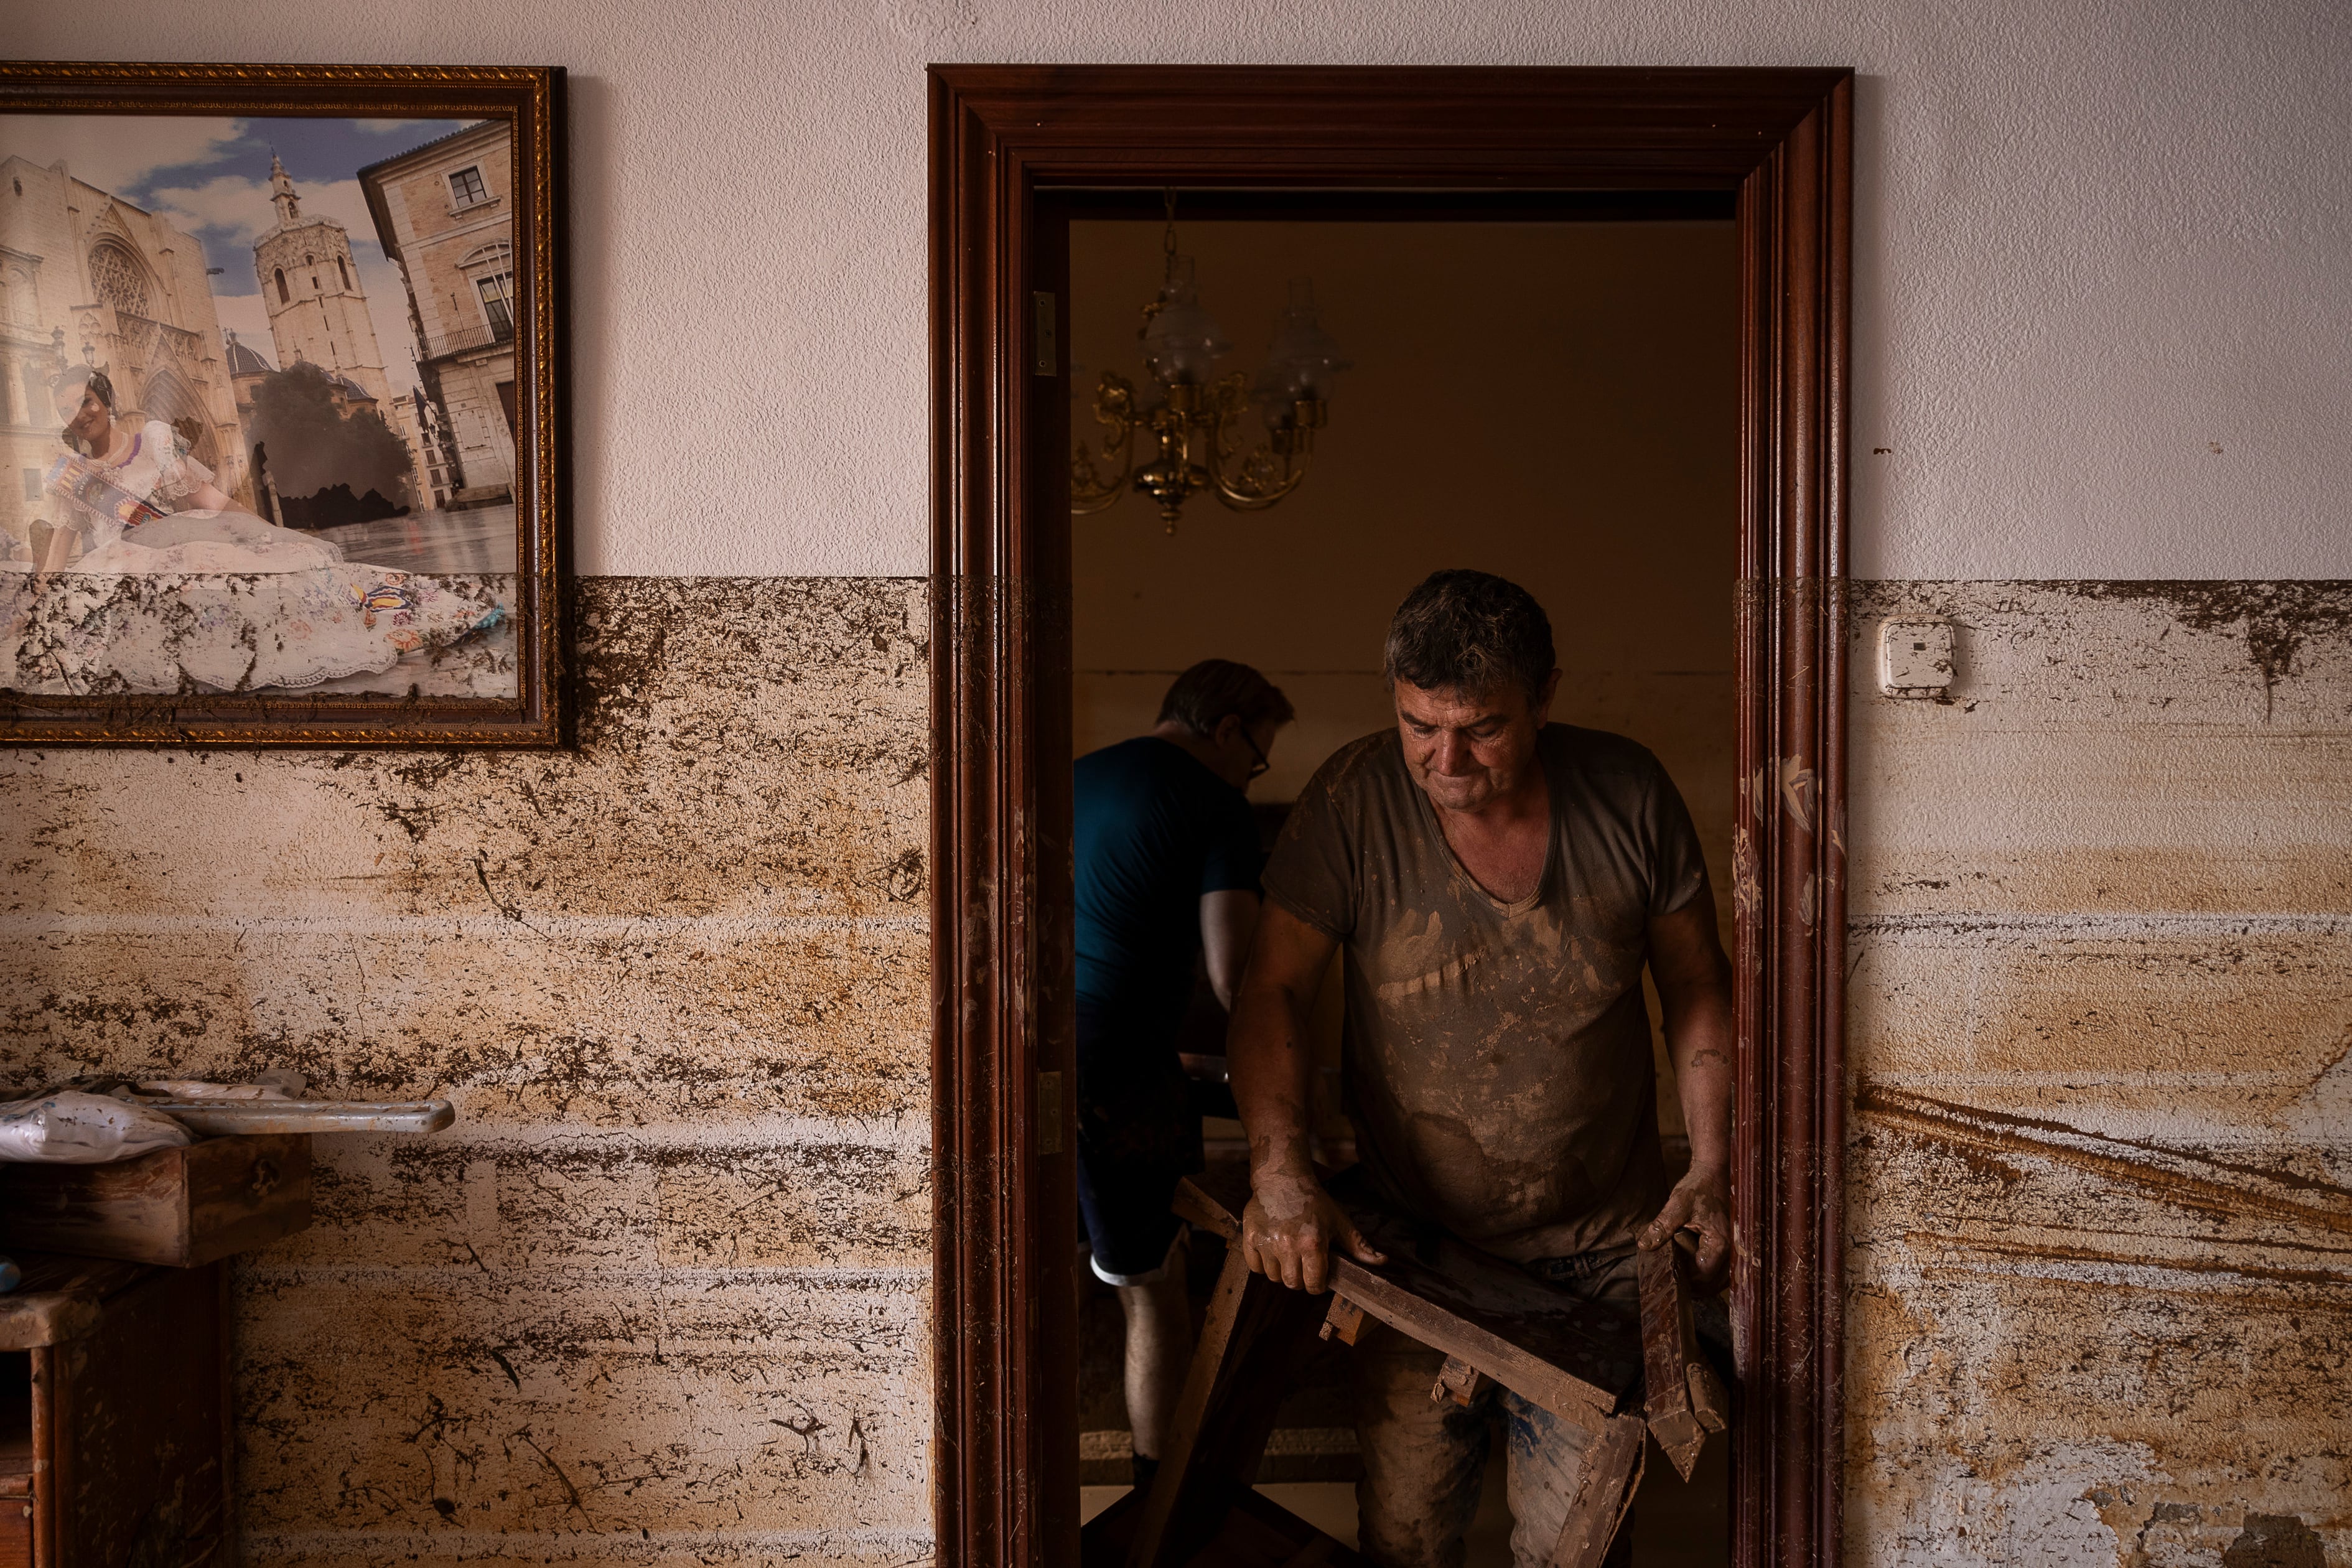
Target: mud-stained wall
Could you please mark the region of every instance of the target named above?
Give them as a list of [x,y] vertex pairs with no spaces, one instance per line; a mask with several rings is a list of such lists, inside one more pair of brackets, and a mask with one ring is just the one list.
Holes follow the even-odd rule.
[[[1848,1558],[1857,1564],[2021,1563],[2309,1568],[2352,1563],[2352,584],[1870,584],[1853,605],[1853,689]],[[1958,626],[1956,683],[1947,703],[1886,700],[1874,689],[1877,623],[1888,615],[1948,618]]]
[[[914,1562],[929,1556],[925,637],[921,585],[901,581],[620,579],[583,584],[585,687],[581,749],[557,755],[12,752],[0,759],[0,919],[10,970],[0,1060],[9,1079],[131,1069],[224,1075],[290,1063],[335,1093],[451,1096],[462,1121],[438,1137],[320,1139],[318,1226],[238,1268],[245,1531],[255,1563]],[[2352,1562],[2352,586],[2105,584],[1864,584],[1853,600],[1848,1542],[1855,1564],[2006,1563],[2313,1568]],[[1948,616],[1961,628],[1950,702],[1893,701],[1874,691],[1874,627],[1887,615]]]
[[922,585],[897,580],[593,579],[581,585],[585,687],[580,749],[562,755],[31,752],[0,753],[0,916],[8,973],[0,1079],[120,1070],[228,1077],[289,1064],[337,1096],[452,1098],[459,1122],[432,1138],[320,1137],[316,1226],[237,1267],[243,1522],[249,1562],[905,1563],[929,1555],[927,629]]

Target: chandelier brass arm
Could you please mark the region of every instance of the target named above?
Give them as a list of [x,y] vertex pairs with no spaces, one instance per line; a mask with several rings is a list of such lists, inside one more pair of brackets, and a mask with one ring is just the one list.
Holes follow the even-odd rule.
[[1103,481],[1084,440],[1074,446],[1070,476],[1072,513],[1087,516],[1109,509],[1126,489],[1134,468],[1133,447],[1136,425],[1133,385],[1123,377],[1106,371],[1094,396],[1094,412],[1097,422],[1106,428],[1102,442],[1104,458],[1119,462],[1116,478]]
[[1267,437],[1242,456],[1237,474],[1230,480],[1225,477],[1225,461],[1241,452],[1241,442],[1233,436],[1233,426],[1250,408],[1244,377],[1236,374],[1218,384],[1214,400],[1213,460],[1209,478],[1218,500],[1229,509],[1244,512],[1268,509],[1295,490],[1307,476],[1313,452],[1313,432],[1326,422],[1326,405],[1321,399],[1299,399],[1268,432]]
[[[1080,516],[1107,510],[1129,488],[1157,501],[1168,532],[1172,535],[1184,501],[1205,489],[1230,510],[1265,510],[1290,494],[1304,481],[1311,460],[1314,431],[1327,423],[1327,407],[1321,399],[1299,399],[1259,443],[1245,451],[1234,426],[1252,408],[1246,376],[1236,373],[1207,386],[1184,382],[1168,386],[1162,403],[1139,414],[1133,384],[1115,373],[1105,372],[1092,401],[1095,418],[1103,428],[1101,458],[1118,464],[1115,478],[1105,479],[1087,442],[1074,446],[1071,470],[1071,510]],[[1139,428],[1149,429],[1158,447],[1150,461],[1138,468],[1134,447]]]

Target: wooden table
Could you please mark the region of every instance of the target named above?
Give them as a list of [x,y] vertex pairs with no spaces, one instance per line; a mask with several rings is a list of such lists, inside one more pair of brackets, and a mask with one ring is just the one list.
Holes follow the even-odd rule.
[[16,1292],[0,1298],[0,1568],[95,1568],[130,1563],[166,1563],[180,1568],[234,1561],[226,1268],[219,1263],[187,1268],[36,1253],[16,1253],[26,1279]]
[[1643,1255],[1641,1323],[1547,1286],[1511,1264],[1381,1211],[1340,1181],[1333,1192],[1388,1263],[1375,1269],[1335,1255],[1329,1293],[1314,1297],[1252,1273],[1241,1258],[1238,1215],[1248,1199],[1246,1173],[1228,1168],[1181,1183],[1174,1207],[1195,1226],[1220,1235],[1230,1244],[1155,1481],[1149,1493],[1132,1492],[1088,1524],[1081,1539],[1086,1568],[1291,1568],[1361,1563],[1357,1554],[1251,1489],[1278,1406],[1311,1335],[1354,1341],[1367,1315],[1447,1354],[1432,1396],[1466,1404],[1491,1380],[1596,1436],[1552,1560],[1557,1568],[1599,1568],[1616,1539],[1641,1477],[1648,1437],[1654,1434],[1686,1479],[1708,1435],[1725,1430],[1726,1399],[1696,1348],[1683,1257],[1676,1247]]

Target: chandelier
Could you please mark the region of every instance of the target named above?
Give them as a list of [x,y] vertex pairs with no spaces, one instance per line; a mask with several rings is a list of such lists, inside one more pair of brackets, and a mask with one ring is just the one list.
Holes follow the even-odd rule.
[[[1289,296],[1255,383],[1244,372],[1212,380],[1216,362],[1232,347],[1197,297],[1194,258],[1177,254],[1172,191],[1168,196],[1164,279],[1157,298],[1142,307],[1144,367],[1159,389],[1159,401],[1145,408],[1130,381],[1107,370],[1093,395],[1094,418],[1102,428],[1100,459],[1113,469],[1107,479],[1083,439],[1072,450],[1071,510],[1076,516],[1104,511],[1129,489],[1154,500],[1171,536],[1184,502],[1204,489],[1234,511],[1257,511],[1272,507],[1297,489],[1307,472],[1316,432],[1327,424],[1326,395],[1334,374],[1350,367],[1316,319],[1311,279],[1291,279]],[[1264,434],[1255,440],[1249,416],[1254,411]],[[1137,466],[1139,434],[1147,460]]]

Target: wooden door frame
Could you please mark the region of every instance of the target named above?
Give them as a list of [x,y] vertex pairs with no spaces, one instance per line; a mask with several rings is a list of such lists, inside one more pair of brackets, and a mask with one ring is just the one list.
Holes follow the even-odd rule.
[[930,267],[933,354],[932,863],[935,1496],[939,1563],[961,1568],[1075,1563],[1076,1544],[1070,1079],[1069,540],[1054,379],[1032,374],[1032,292],[1059,287],[1066,258],[1032,254],[1038,194],[1087,186],[1414,190],[1723,190],[1736,195],[1741,272],[1738,807],[1733,879],[1738,1017],[1733,1320],[1745,1394],[1734,1453],[1734,1542],[1741,1567],[1837,1563],[1843,1471],[1842,1421],[1844,624],[1853,78],[1849,70],[961,66],[930,69]]

